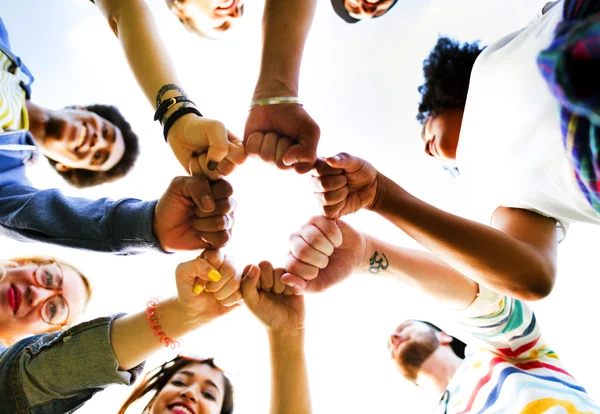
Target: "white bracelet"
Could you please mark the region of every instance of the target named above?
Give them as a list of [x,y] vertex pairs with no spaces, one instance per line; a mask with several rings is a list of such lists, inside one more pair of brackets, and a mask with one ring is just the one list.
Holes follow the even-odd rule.
[[253,101],[250,106],[250,109],[260,106],[272,105],[279,104],[298,104],[302,106],[302,103],[298,97],[273,97],[269,98],[266,98]]

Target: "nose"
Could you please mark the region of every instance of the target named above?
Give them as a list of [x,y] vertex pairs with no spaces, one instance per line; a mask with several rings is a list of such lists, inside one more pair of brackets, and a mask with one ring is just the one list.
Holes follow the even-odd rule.
[[57,291],[51,290],[41,287],[30,285],[27,290],[27,297],[30,307],[35,307],[43,303],[50,298],[54,296],[59,293]]
[[196,404],[199,400],[200,391],[198,386],[191,386],[182,391],[180,395],[183,399],[188,400]]
[[233,18],[237,18],[241,16],[243,12],[243,5],[239,5],[235,7],[231,15]]

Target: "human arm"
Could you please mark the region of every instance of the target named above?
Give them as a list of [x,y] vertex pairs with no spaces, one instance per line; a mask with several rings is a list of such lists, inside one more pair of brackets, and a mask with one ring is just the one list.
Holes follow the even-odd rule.
[[[3,409],[7,412],[71,412],[93,396],[97,392],[113,384],[131,385],[142,371],[144,359],[164,346],[151,328],[144,312],[129,316],[118,315],[81,323],[63,331],[27,338],[14,344],[0,354],[0,391]],[[181,265],[177,269],[178,297],[160,302],[156,308],[156,315],[163,331],[170,337],[176,338],[205,324],[233,308],[233,304],[242,299],[239,289],[239,275],[231,271],[232,265],[217,252],[206,252],[207,261],[199,258]],[[212,287],[211,282],[206,285],[213,293],[194,294],[192,289],[198,278],[207,279],[207,271],[213,267],[209,262],[214,264],[223,276],[219,283]],[[199,280],[204,285],[206,280]]]
[[0,232],[9,237],[24,241],[40,241],[75,248],[127,255],[139,253],[152,249],[160,251],[192,250],[223,246],[229,239],[234,201],[229,198],[232,193],[231,185],[224,181],[217,181],[209,187],[217,201],[215,211],[208,213],[202,212],[198,205],[201,201],[194,198],[195,188],[205,184],[199,177],[180,177],[174,180],[159,201],[143,201],[129,198],[115,201],[105,198],[94,200],[65,196],[57,189],[40,190],[32,186],[25,176],[24,167],[0,174]]
[[465,309],[477,295],[477,284],[440,260],[429,252],[397,246],[380,240],[372,236],[358,231],[343,221],[335,221],[319,216],[314,216],[290,238],[290,252],[285,266],[287,272],[282,279],[286,283],[292,283],[299,292],[303,290],[314,291],[322,291],[356,273],[362,273],[390,278],[420,290],[452,309]]
[[[150,10],[144,0],[96,0],[95,2],[107,20],[111,29],[119,39],[130,66],[142,90],[155,110],[161,101],[185,94],[182,83],[178,78],[168,50],[159,35],[157,26]],[[194,114],[187,114],[175,122],[168,135],[168,142],[173,152],[186,171],[190,173],[189,164],[195,153],[208,153],[203,167],[212,180],[218,178],[217,172],[224,173],[234,165],[238,165],[244,161],[245,155],[241,142],[227,130],[221,122],[199,117]],[[168,117],[186,103],[179,103],[172,106],[166,114],[164,120]],[[212,161],[220,164],[213,173],[207,164]]]
[[[299,89],[299,75],[304,47],[312,22],[317,4],[317,0],[266,0],[263,17],[263,44],[260,73],[253,96],[252,101],[275,97],[298,97]],[[304,173],[310,169],[316,158],[316,151],[320,134],[319,127],[302,106],[295,104],[277,104],[254,107],[250,110],[246,124],[244,135],[244,141],[248,155],[259,155],[263,160],[276,163],[279,168],[285,168],[294,165],[297,171]]]
[[[326,166],[317,167],[313,180],[313,186],[326,216],[337,218],[365,207],[383,216],[442,260],[466,276],[499,292],[525,300],[535,300],[547,296],[552,289],[556,275],[556,255],[557,241],[556,226],[554,220],[529,211],[518,209],[499,208],[494,215],[491,227],[443,211],[415,197],[361,159],[347,154],[339,154],[337,158],[326,159]],[[336,178],[341,172],[344,178]]]
[[[240,274],[236,272],[233,263],[218,250],[205,251],[201,257],[178,265],[176,272],[178,296],[158,303],[156,307],[156,316],[162,331],[169,337],[175,339],[197,329],[233,309],[243,299],[240,290]],[[111,331],[111,343],[120,369],[125,370],[137,365],[164,346],[149,325],[144,311],[136,314],[123,317],[114,322]],[[217,269],[221,276],[219,281],[209,281],[208,276],[211,269]],[[196,283],[206,287],[199,295],[193,291]]]
[[[270,263],[262,262],[257,266],[247,266],[243,273],[242,290],[245,303],[249,309],[264,325],[268,333],[271,362],[271,404],[270,413],[275,414],[308,414],[312,412],[307,372],[304,351],[304,300],[302,296],[285,295],[286,286],[280,281],[285,269],[274,269]],[[262,288],[269,285],[268,289]]]
[[[530,308],[522,301],[494,292],[463,275],[428,252],[400,247],[384,242],[366,234],[357,231],[341,220],[336,223],[322,217],[313,217],[308,224],[292,237],[291,256],[285,269],[289,272],[282,279],[311,290],[323,290],[355,273],[361,272],[375,276],[388,277],[420,290],[440,303],[455,311],[465,332],[483,342],[485,346],[504,356],[515,357],[528,357],[531,351],[541,350],[544,346],[537,323]],[[338,237],[334,225],[338,227],[344,241],[337,248],[332,241]],[[307,226],[312,226],[312,237],[308,236]]]

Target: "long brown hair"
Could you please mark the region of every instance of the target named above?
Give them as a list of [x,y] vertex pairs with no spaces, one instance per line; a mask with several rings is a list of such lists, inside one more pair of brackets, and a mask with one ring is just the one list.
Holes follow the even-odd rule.
[[212,358],[206,359],[196,359],[180,355],[147,373],[144,378],[123,404],[117,414],[125,414],[127,409],[134,403],[149,393],[154,392],[153,396],[149,403],[145,407],[143,412],[149,410],[155,398],[176,373],[185,367],[192,364],[205,364],[210,366],[211,368],[219,370],[223,375],[225,387],[223,399],[223,403],[220,414],[232,414],[234,406],[233,399],[233,386],[230,380],[214,362]]

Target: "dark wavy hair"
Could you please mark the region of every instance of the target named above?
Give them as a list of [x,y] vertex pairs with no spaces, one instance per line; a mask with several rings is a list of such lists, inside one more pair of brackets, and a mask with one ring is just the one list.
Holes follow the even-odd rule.
[[[139,154],[139,145],[137,135],[133,132],[131,127],[120,112],[116,106],[95,104],[84,107],[88,111],[93,112],[114,124],[121,130],[125,145],[124,155],[114,167],[106,171],[93,171],[82,169],[70,169],[66,171],[60,171],[55,168],[57,162],[51,158],[47,158],[51,166],[70,184],[78,188],[84,188],[114,181],[125,176],[132,168]],[[69,109],[76,107],[67,107]]]
[[428,117],[438,115],[448,109],[455,108],[464,108],[468,91],[471,72],[476,59],[485,47],[479,47],[479,42],[465,43],[461,46],[459,42],[446,37],[440,37],[427,59],[423,63],[423,71],[425,83],[417,88],[422,97],[416,118],[422,125]]
[[155,398],[176,373],[185,367],[194,364],[205,364],[210,366],[211,368],[219,370],[223,376],[225,386],[223,398],[223,403],[220,414],[233,414],[234,402],[233,396],[234,391],[233,386],[230,380],[214,362],[213,358],[205,359],[196,359],[179,355],[173,359],[164,363],[163,365],[147,373],[144,378],[124,403],[117,414],[125,414],[126,410],[135,402],[150,392],[154,393],[153,397],[144,409],[144,412],[150,408]]

